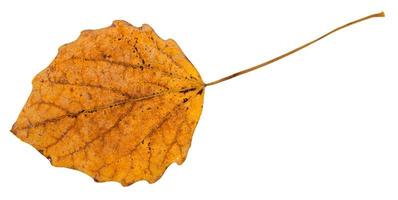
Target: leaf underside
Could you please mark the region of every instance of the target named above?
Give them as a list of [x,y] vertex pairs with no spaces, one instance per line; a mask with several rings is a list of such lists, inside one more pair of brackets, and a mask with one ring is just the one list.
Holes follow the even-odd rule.
[[115,21],[112,25],[103,29],[83,31],[77,40],[71,43],[61,46],[58,54],[51,64],[32,79],[33,89],[17,120],[11,130],[18,138],[30,144],[50,160],[52,165],[74,169],[84,172],[99,182],[116,181],[125,186],[140,180],[145,180],[152,183],[158,180],[170,164],[174,162],[182,164],[186,158],[191,142],[193,133],[201,114],[204,94],[204,84],[199,74],[174,41],[160,39],[150,26],[135,27],[124,21]]

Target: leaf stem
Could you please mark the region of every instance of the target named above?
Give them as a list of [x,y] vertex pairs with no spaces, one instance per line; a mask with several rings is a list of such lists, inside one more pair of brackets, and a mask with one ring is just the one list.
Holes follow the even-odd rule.
[[233,78],[241,75],[255,70],[270,64],[281,59],[290,55],[300,50],[305,48],[318,41],[335,32],[352,25],[365,20],[376,17],[383,17],[385,16],[384,12],[380,12],[378,13],[372,14],[368,16],[355,20],[343,25],[336,28],[317,38],[309,42],[290,51],[286,53],[276,57],[270,60],[265,62],[249,68],[235,73],[217,80],[210,82],[205,84],[205,86],[209,86],[217,84]]

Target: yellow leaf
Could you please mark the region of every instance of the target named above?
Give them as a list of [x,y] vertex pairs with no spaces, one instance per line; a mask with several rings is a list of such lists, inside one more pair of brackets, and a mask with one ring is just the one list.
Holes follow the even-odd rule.
[[51,161],[54,166],[65,167],[79,170],[99,181],[117,181],[126,186],[142,179],[152,183],[159,179],[169,165],[174,162],[182,164],[186,158],[194,130],[201,114],[204,92],[204,83],[196,70],[173,40],[162,41],[147,24],[137,28],[123,21],[116,21],[109,27],[97,30],[83,31],[77,40],[61,47],[54,61],[34,78],[32,93],[12,129],[17,137],[32,145]]
[[101,29],[83,31],[77,40],[61,47],[58,54],[51,64],[33,79],[33,90],[11,131],[20,139],[30,144],[50,160],[53,166],[72,168],[83,172],[100,182],[116,181],[126,186],[143,179],[151,183],[157,181],[171,163],[182,164],[186,158],[191,142],[193,133],[201,114],[205,87],[211,86],[263,67],[294,53],[345,27],[370,18],[385,16],[382,12],[350,22],[284,54],[268,61],[217,80],[205,84],[197,71],[173,40],[163,40],[157,36],[150,26],[135,27],[124,21],[116,21],[109,27]]

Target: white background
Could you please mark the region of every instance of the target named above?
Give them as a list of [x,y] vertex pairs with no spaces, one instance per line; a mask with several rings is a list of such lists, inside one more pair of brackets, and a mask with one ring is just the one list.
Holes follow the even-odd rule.
[[[0,21],[1,25],[0,50],[1,123],[0,132],[0,199],[220,199],[384,199],[398,199],[398,29],[398,6],[396,1],[353,0],[247,1],[147,1],[28,1],[14,0],[0,2]],[[58,46],[76,39],[81,30],[101,28],[110,25],[113,19],[124,19],[137,26],[146,23],[150,24],[161,37],[175,39],[207,82],[270,59],[346,22],[383,10],[388,17],[369,20],[344,30],[300,52],[270,66],[218,85],[207,88],[204,109],[186,161],[181,167],[173,164],[158,182],[152,185],[142,181],[127,187],[114,183],[96,183],[89,177],[77,171],[52,167],[47,160],[29,145],[22,142],[9,132],[31,90],[31,79],[51,62],[57,52]]]

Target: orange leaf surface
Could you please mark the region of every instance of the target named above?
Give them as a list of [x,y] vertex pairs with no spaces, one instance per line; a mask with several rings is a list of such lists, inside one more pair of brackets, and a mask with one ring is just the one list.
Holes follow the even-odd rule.
[[201,114],[205,87],[217,84],[268,65],[302,49],[345,27],[375,17],[383,17],[385,13],[381,12],[364,17],[341,26],[305,44],[263,63],[205,84],[197,71],[173,40],[163,40],[157,36],[150,26],[135,27],[123,21],[116,21],[109,27],[101,29],[83,31],[77,40],[61,47],[58,54],[51,64],[33,79],[33,90],[11,131],[20,139],[30,144],[50,160],[53,166],[72,168],[84,172],[99,182],[116,181],[125,186],[144,179],[150,183],[157,181],[171,163],[183,164],[190,146],[193,133]]
[[33,89],[29,98],[12,129],[13,133],[22,140],[32,145],[51,161],[54,166],[71,168],[84,172],[98,181],[117,181],[124,185],[128,185],[140,180],[145,180],[152,183],[160,178],[168,166],[174,162],[182,164],[186,158],[194,130],[201,114],[204,92],[204,84],[199,74],[174,41],[160,39],[148,24],[137,28],[123,21],[115,21],[111,26],[104,29],[83,31],[76,41],[62,46],[53,62],[33,79]]

